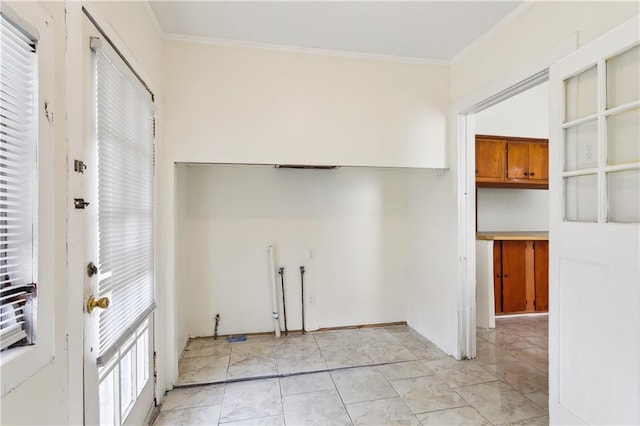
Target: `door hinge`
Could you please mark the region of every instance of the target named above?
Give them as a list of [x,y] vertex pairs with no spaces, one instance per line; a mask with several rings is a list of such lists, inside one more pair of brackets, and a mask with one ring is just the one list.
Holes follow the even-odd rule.
[[74,198],[74,205],[76,209],[86,209],[84,208],[90,204],[90,203],[85,201],[83,198]]
[[157,378],[157,353],[155,350],[153,353],[153,372],[154,380],[158,379]]
[[79,160],[74,160],[74,171],[78,173],[84,173],[84,169],[85,171],[87,167],[86,165],[83,161]]

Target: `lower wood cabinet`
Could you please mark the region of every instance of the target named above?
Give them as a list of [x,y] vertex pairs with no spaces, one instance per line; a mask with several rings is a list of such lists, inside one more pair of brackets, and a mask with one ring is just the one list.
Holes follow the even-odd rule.
[[494,245],[494,282],[495,310],[496,314],[542,311],[548,311],[548,241],[538,240],[533,241],[513,240],[495,240]]

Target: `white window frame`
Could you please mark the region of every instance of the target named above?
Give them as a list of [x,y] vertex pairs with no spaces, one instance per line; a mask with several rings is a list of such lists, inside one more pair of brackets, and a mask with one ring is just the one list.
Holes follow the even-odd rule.
[[54,125],[55,121],[54,86],[55,77],[54,36],[54,21],[39,4],[32,2],[1,2],[0,7],[1,12],[37,41],[37,91],[38,95],[37,132],[37,209],[34,215],[37,231],[37,239],[34,243],[37,261],[37,309],[35,315],[36,345],[12,348],[0,353],[0,390],[2,396],[18,386],[54,359],[56,273],[54,260],[55,210],[56,179],[54,167]]

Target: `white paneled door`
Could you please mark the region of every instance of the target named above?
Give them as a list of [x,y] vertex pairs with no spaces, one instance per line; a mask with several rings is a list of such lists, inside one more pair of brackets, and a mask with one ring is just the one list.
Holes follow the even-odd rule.
[[555,424],[640,424],[640,84],[640,26],[637,16],[550,67],[551,100],[550,145],[550,351],[550,421]]

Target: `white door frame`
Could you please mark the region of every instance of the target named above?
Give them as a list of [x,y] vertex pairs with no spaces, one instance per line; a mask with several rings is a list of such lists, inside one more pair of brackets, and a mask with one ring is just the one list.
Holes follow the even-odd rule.
[[451,121],[452,161],[451,165],[457,178],[457,230],[458,262],[457,275],[459,284],[457,297],[458,303],[458,343],[455,357],[459,359],[476,358],[476,282],[475,271],[476,267],[475,184],[475,113],[479,112],[548,80],[548,69],[552,64],[576,50],[578,46],[577,32],[548,49],[528,64],[454,103],[451,109]]

